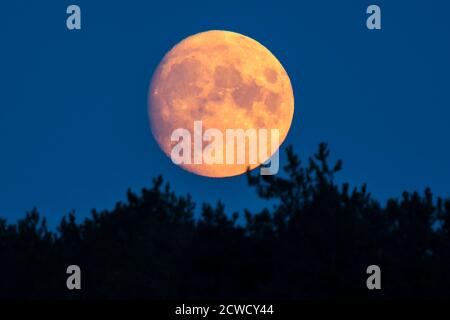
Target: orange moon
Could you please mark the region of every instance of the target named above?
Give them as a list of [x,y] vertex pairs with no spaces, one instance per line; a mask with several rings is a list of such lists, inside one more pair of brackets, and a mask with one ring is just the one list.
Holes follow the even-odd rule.
[[[159,145],[166,155],[171,157],[171,153],[177,142],[171,140],[172,133],[179,128],[188,129],[194,137],[194,121],[202,121],[203,132],[211,128],[220,130],[224,136],[227,129],[279,129],[278,148],[287,136],[292,121],[294,110],[294,95],[288,74],[274,55],[259,42],[238,33],[227,31],[212,30],[187,37],[172,48],[164,57],[153,74],[149,92],[148,109],[152,132]],[[226,177],[238,175],[246,172],[248,168],[253,169],[259,166],[270,157],[258,159],[258,163],[251,163],[247,155],[244,163],[215,163],[211,164],[201,163],[179,163],[183,169],[199,175],[211,177]],[[223,139],[223,155],[229,141]],[[271,157],[271,148],[267,147],[268,151]],[[209,143],[203,142],[203,148]],[[233,148],[238,148],[235,142]],[[245,150],[248,152],[248,143]]]

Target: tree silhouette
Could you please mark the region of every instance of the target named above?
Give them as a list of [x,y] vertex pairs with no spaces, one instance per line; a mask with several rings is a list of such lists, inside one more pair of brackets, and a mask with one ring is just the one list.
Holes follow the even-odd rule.
[[[195,204],[189,196],[178,196],[161,177],[154,178],[152,187],[136,194],[129,190],[126,202],[118,202],[113,210],[98,212],[93,210],[90,217],[78,224],[72,212],[63,218],[56,232],[47,230],[45,219],[41,219],[36,209],[26,214],[25,218],[10,226],[0,218],[0,298],[123,298],[175,299],[180,298],[274,298],[281,299],[354,297],[363,298],[398,297],[450,297],[450,287],[450,199],[434,198],[429,188],[422,194],[405,192],[400,199],[390,199],[384,206],[372,198],[365,185],[351,190],[349,184],[338,184],[334,177],[342,168],[342,162],[329,163],[329,150],[326,144],[320,144],[318,151],[304,166],[291,147],[287,148],[287,162],[283,175],[269,176],[247,174],[249,183],[261,198],[272,200],[274,207],[260,212],[245,211],[245,224],[237,224],[238,213],[227,214],[223,203],[203,205],[200,218],[194,219]],[[65,286],[67,265],[78,264],[82,270],[82,291],[69,291]],[[382,291],[369,291],[366,286],[366,268],[374,263],[382,269]]]

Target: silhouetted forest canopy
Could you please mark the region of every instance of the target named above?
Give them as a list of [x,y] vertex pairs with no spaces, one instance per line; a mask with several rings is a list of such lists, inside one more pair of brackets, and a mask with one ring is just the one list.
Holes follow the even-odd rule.
[[[429,188],[422,194],[404,192],[400,199],[390,199],[383,205],[371,197],[365,186],[353,189],[347,184],[339,184],[333,179],[342,166],[341,160],[330,165],[328,145],[320,144],[318,151],[304,165],[291,147],[287,148],[287,162],[283,175],[263,176],[248,173],[248,181],[260,197],[274,201],[275,205],[260,212],[245,211],[245,223],[237,223],[238,215],[226,213],[224,204],[203,205],[200,218],[194,218],[195,205],[191,197],[176,195],[161,177],[155,178],[152,186],[138,194],[128,191],[127,201],[118,203],[113,210],[98,212],[93,210],[91,216],[77,224],[73,212],[63,218],[56,232],[50,231],[36,210],[27,213],[25,218],[11,225],[0,219],[0,298],[147,298],[153,299],[220,298],[266,298],[287,299],[356,297],[360,298],[397,297],[450,297],[450,199],[434,198]],[[72,264],[79,265],[82,271],[82,290],[69,291],[66,287],[66,267]],[[381,267],[382,290],[368,290],[366,286],[366,267],[374,264]]]

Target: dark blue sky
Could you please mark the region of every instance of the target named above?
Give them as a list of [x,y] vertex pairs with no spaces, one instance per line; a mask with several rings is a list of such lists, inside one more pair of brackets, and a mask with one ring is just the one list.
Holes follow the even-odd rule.
[[[123,200],[127,187],[137,190],[151,184],[152,177],[162,173],[178,193],[191,193],[197,202],[223,200],[229,210],[254,209],[262,206],[246,183],[245,177],[213,179],[193,175],[177,167],[161,152],[151,134],[147,114],[147,97],[149,82],[155,68],[165,53],[175,44],[191,34],[212,29],[231,30],[252,37],[270,49],[285,67],[291,79],[296,101],[294,119],[286,144],[292,143],[298,153],[304,157],[312,154],[321,140],[329,142],[333,155],[344,160],[344,168],[339,180],[357,184],[367,182],[370,190],[380,200],[399,195],[404,190],[420,190],[429,185],[436,194],[448,196],[450,177],[450,100],[449,96],[450,52],[450,2],[446,1],[206,1],[202,3],[190,1],[77,1],[2,1],[0,13],[0,215],[13,222],[35,205],[54,224],[72,208],[82,217],[92,208],[111,208],[117,200]],[[382,31],[370,31],[365,28],[366,9],[369,4],[379,4],[382,10]],[[67,31],[65,23],[68,4],[78,4],[82,11],[82,31]]]

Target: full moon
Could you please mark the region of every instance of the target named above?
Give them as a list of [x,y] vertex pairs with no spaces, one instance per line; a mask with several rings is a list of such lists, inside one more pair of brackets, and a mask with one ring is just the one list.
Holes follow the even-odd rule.
[[[225,139],[226,129],[257,129],[278,130],[279,136],[275,150],[280,146],[287,136],[292,121],[294,110],[294,95],[288,74],[274,55],[260,43],[246,36],[234,32],[213,30],[187,37],[172,48],[164,57],[153,74],[149,92],[148,109],[152,133],[163,152],[170,157],[175,147],[179,142],[171,138],[174,131],[180,128],[190,131],[192,135],[189,145],[194,146],[194,121],[201,121],[203,132],[209,129],[216,129],[223,133],[223,140],[219,141],[221,150],[216,156],[225,156],[227,146],[238,152],[238,143]],[[273,143],[269,136],[268,141],[268,155],[263,158],[259,157],[257,163],[250,161],[248,138],[245,148],[246,153],[245,162],[223,163],[198,163],[193,160],[189,163],[178,163],[183,169],[199,175],[211,177],[228,177],[242,174],[259,166],[274,153],[269,141]],[[204,141],[202,149],[212,141]],[[193,146],[192,159],[196,156]]]

